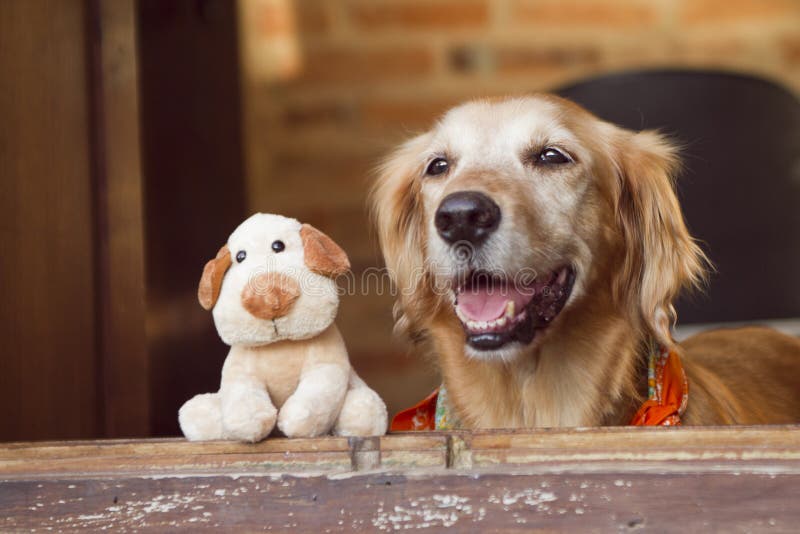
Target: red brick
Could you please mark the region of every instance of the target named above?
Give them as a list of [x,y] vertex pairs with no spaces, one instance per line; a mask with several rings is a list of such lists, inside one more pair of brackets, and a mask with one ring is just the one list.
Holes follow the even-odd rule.
[[483,72],[485,74],[558,73],[568,69],[593,67],[599,64],[600,52],[596,47],[579,45],[571,46],[567,45],[533,46],[495,46],[472,45],[456,48],[450,52],[450,66],[455,70],[467,74]]
[[267,196],[266,201],[278,208],[317,209],[350,206],[363,206],[366,200],[366,194],[369,187],[371,166],[377,162],[379,155],[375,154],[374,158],[353,155],[336,158],[328,154],[323,154],[318,150],[309,149],[304,155],[282,153],[274,155],[270,166],[264,171],[265,177],[260,181],[267,182],[265,189]]
[[781,52],[781,56],[786,63],[796,67],[800,66],[800,35],[796,36],[787,36],[780,40],[779,44]]
[[303,129],[329,127],[353,127],[357,119],[357,111],[351,102],[324,100],[323,101],[301,102],[286,103],[281,110],[281,122],[283,127],[290,129]]
[[303,33],[308,32],[321,33],[327,30],[330,25],[329,15],[324,4],[316,1],[268,0],[262,0],[258,2],[252,2],[245,6],[247,10],[247,16],[253,18],[252,27],[262,36],[295,35],[299,32]]
[[731,66],[745,63],[749,60],[748,53],[751,49],[746,41],[736,35],[724,35],[720,36],[706,36],[684,37],[675,44],[672,49],[672,57],[681,63],[691,65],[706,65],[711,66],[716,65],[720,66],[724,65]]
[[394,28],[412,31],[424,29],[457,29],[481,27],[487,25],[490,16],[486,0],[457,0],[435,1],[426,0],[406,1],[396,1],[388,3],[380,3],[370,0],[356,3],[349,6],[348,13],[354,25],[363,30],[379,30],[387,28]]
[[796,0],[683,0],[678,11],[679,23],[690,25],[700,24],[705,25],[721,23],[750,23],[757,21],[782,19],[788,17],[794,18],[800,27],[800,3]]
[[[322,230],[337,242],[347,253],[350,259],[353,271],[361,273],[365,267],[377,265],[380,254],[370,224],[365,197],[370,181],[366,179],[363,187],[352,191],[358,201],[354,204],[350,205],[334,202],[312,206],[299,206],[292,210],[293,216]],[[296,191],[295,196],[301,196]]]
[[589,27],[602,29],[644,27],[653,26],[658,20],[658,12],[653,3],[641,0],[621,0],[615,1],[593,0],[517,0],[512,11],[514,20],[541,27],[546,27],[554,29],[576,27]]
[[460,97],[432,100],[423,97],[418,99],[390,100],[385,99],[366,101],[362,107],[362,118],[366,126],[389,129],[421,129],[430,127],[448,109],[468,99],[467,97]]
[[430,49],[419,47],[410,47],[386,49],[377,49],[345,47],[322,47],[306,50],[301,67],[301,81],[340,83],[358,83],[376,81],[389,81],[420,77],[430,74],[434,67],[434,56]]
[[298,31],[305,33],[322,33],[328,31],[331,24],[330,16],[326,6],[330,3],[317,0],[296,0],[293,2],[295,9],[295,15]]
[[273,1],[271,2],[263,2],[259,5],[253,15],[257,17],[257,23],[255,26],[260,36],[265,37],[274,37],[280,35],[285,35],[293,33],[295,29],[294,13],[290,4],[284,1]]
[[511,47],[498,49],[495,54],[495,70],[501,74],[516,74],[528,72],[534,73],[539,72],[555,72],[561,69],[571,69],[575,67],[593,67],[599,63],[600,54],[598,50],[592,47],[585,46],[583,47]]

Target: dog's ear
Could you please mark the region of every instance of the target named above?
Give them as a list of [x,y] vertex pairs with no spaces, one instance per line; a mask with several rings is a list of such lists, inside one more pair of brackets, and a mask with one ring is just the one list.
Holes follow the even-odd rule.
[[351,266],[347,256],[343,249],[324,233],[308,224],[303,224],[300,231],[304,253],[304,262],[311,271],[329,277],[334,278],[347,272]]
[[412,334],[419,328],[419,323],[423,315],[429,315],[432,309],[426,301],[424,266],[425,231],[423,222],[424,210],[421,198],[421,178],[424,162],[420,158],[429,142],[429,134],[423,134],[408,141],[387,158],[377,171],[378,177],[370,196],[371,213],[377,232],[379,242],[388,272],[397,289],[398,298],[394,307],[397,333]]
[[626,248],[622,268],[615,281],[614,292],[618,299],[628,299],[631,309],[638,309],[645,324],[661,343],[672,344],[670,328],[676,318],[672,302],[683,287],[699,287],[705,279],[710,262],[688,232],[674,188],[674,178],[680,166],[676,147],[660,134],[649,131],[634,133],[625,131],[616,145],[616,162],[619,178],[616,212]]
[[198,299],[202,307],[207,310],[211,310],[214,306],[219,296],[223,278],[227,270],[230,266],[232,262],[230,252],[226,244],[218,252],[215,258],[207,262],[204,268],[198,288]]

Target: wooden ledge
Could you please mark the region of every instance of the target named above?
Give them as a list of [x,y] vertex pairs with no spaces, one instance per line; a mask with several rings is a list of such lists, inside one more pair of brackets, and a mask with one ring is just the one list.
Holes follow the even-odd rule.
[[254,445],[224,442],[191,443],[178,439],[54,442],[0,444],[0,531],[42,529],[57,530],[115,528],[146,530],[215,528],[352,531],[458,526],[468,529],[514,530],[524,528],[607,530],[645,525],[658,530],[684,528],[723,530],[791,530],[800,518],[800,426],[767,427],[617,428],[526,431],[497,431],[395,434],[376,438],[271,439]]
[[539,471],[543,468],[581,469],[622,462],[631,470],[635,461],[644,466],[663,463],[674,467],[711,463],[716,470],[727,468],[738,470],[763,464],[780,465],[789,470],[800,467],[800,426],[773,426],[769,427],[742,427],[662,428],[628,427],[560,430],[550,429],[534,431],[496,430],[472,432],[443,432],[401,433],[371,438],[326,437],[313,439],[269,439],[256,444],[228,442],[188,442],[182,439],[173,439],[36,442],[0,444],[0,480],[69,477],[176,474],[325,474],[361,471],[396,471],[442,469],[466,470],[527,467]]

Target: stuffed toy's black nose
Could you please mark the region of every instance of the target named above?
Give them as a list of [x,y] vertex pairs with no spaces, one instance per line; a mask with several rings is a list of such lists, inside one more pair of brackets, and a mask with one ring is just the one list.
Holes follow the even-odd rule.
[[449,195],[442,200],[435,214],[434,222],[440,236],[448,243],[467,242],[477,246],[485,241],[498,226],[501,218],[501,210],[493,200],[484,194],[476,191],[461,191]]

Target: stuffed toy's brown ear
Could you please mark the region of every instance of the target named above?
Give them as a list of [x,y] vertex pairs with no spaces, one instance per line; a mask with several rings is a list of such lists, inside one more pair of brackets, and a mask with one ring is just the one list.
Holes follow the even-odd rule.
[[231,256],[227,245],[224,245],[218,252],[215,258],[207,262],[204,268],[198,289],[198,299],[202,307],[206,310],[210,310],[214,307],[219,295],[223,278],[225,273],[232,263]]
[[304,260],[307,267],[314,272],[331,278],[343,274],[351,267],[346,253],[330,237],[308,224],[303,224],[300,231],[304,250]]

